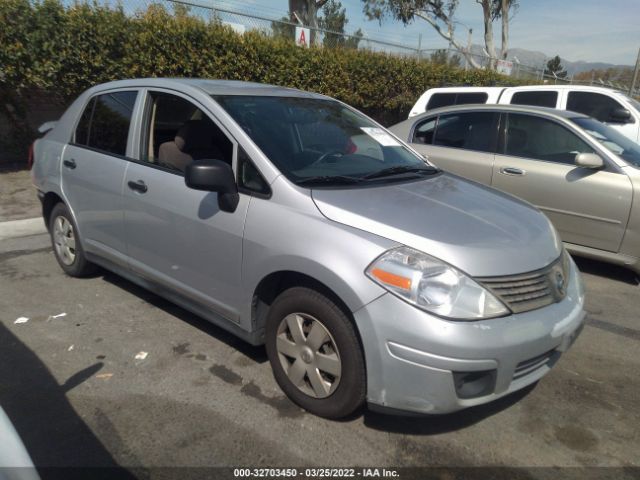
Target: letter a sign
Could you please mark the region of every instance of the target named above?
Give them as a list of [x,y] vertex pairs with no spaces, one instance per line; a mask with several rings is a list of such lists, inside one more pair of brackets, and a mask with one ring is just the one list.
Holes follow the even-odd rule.
[[311,38],[310,35],[310,28],[296,27],[295,35],[297,45],[303,47],[309,47]]

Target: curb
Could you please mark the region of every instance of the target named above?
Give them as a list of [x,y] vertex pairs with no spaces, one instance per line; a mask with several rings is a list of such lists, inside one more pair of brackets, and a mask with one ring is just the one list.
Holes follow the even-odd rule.
[[0,240],[4,240],[14,238],[47,233],[42,216],[33,218],[0,222]]

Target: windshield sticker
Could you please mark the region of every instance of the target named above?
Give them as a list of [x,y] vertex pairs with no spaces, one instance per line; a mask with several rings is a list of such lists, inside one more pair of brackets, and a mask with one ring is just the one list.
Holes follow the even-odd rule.
[[361,127],[361,130],[378,142],[381,146],[401,146],[399,142],[386,132],[380,128],[374,127]]

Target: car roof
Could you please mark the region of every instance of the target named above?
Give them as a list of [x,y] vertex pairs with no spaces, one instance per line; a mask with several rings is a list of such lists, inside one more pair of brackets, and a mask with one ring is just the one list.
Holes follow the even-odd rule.
[[563,90],[586,91],[601,92],[605,91],[610,93],[625,94],[625,93],[616,88],[606,87],[608,86],[572,84],[567,85],[545,84],[537,85],[519,85],[496,87],[460,86],[438,87],[431,88],[427,90],[436,93],[458,93],[466,91],[472,92],[483,91],[487,92],[507,89],[512,90]]
[[461,104],[459,105],[442,107],[430,110],[417,116],[411,117],[411,120],[415,120],[418,117],[425,117],[436,114],[469,111],[500,111],[511,112],[534,113],[542,114],[548,116],[565,119],[580,118],[588,118],[588,116],[581,113],[576,112],[545,107],[522,105],[500,104]]
[[237,95],[270,96],[296,97],[326,99],[330,98],[323,95],[291,88],[253,82],[199,78],[141,78],[112,81],[95,86],[90,90],[99,91],[117,88],[161,87],[178,89],[191,88],[200,90],[209,95]]
[[447,87],[436,87],[428,89],[427,92],[431,91],[435,93],[449,93],[472,92],[478,92],[501,91],[508,87],[484,86],[449,86]]

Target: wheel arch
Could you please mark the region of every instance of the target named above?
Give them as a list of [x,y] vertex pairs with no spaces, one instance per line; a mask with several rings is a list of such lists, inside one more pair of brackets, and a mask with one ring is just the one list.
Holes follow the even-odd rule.
[[256,329],[260,329],[264,327],[268,310],[275,299],[284,291],[295,286],[303,286],[317,291],[333,301],[352,322],[353,320],[352,311],[344,300],[332,289],[324,283],[310,275],[294,270],[281,270],[270,273],[262,278],[255,288],[253,293],[252,302],[252,326]]
[[[63,199],[56,193],[52,191],[45,193],[42,201],[42,215],[47,229],[49,232],[50,224],[50,217],[53,210],[55,206],[59,203],[65,203]],[[73,211],[71,214],[73,215]]]

